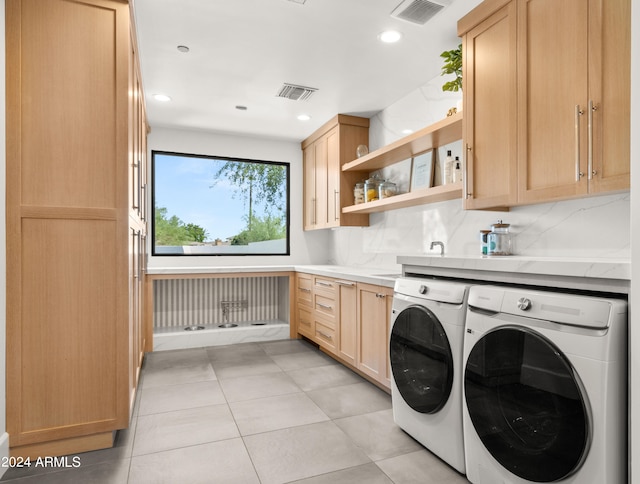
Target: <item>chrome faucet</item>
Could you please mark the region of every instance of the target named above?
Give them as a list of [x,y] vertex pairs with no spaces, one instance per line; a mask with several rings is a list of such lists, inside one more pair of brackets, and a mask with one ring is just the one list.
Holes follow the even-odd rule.
[[430,250],[433,250],[436,246],[440,247],[440,256],[444,256],[444,243],[440,241],[432,241],[430,245]]

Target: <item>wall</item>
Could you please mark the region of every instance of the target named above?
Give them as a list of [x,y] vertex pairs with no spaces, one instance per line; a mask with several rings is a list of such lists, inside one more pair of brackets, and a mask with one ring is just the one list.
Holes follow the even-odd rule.
[[[508,212],[464,211],[460,200],[455,200],[379,213],[370,215],[370,227],[341,229],[331,232],[331,263],[396,268],[396,255],[429,254],[430,241],[444,241],[447,255],[472,256],[479,254],[478,232],[500,219],[511,224],[515,251],[519,255],[549,257],[628,259],[631,253],[630,238],[630,193],[625,193],[513,208]],[[444,93],[440,89],[444,79],[439,76],[371,118],[370,137],[371,151],[403,137],[402,129],[418,129],[444,118],[449,108],[455,106],[462,94]],[[410,165],[404,162],[383,170],[383,176],[399,182],[400,190],[407,191]],[[461,155],[461,142],[450,146],[454,155]]]
[[290,256],[245,256],[149,257],[149,267],[202,267],[252,265],[257,266],[325,263],[328,258],[328,231],[303,232],[302,227],[302,155],[300,143],[267,139],[245,137],[236,135],[189,130],[180,130],[154,127],[148,138],[149,153],[153,150],[241,158],[290,162]]

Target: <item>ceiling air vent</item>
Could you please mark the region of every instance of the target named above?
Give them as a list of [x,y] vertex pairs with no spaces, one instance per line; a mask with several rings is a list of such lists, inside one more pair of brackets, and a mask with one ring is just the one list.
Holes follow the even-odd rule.
[[417,24],[423,25],[429,20],[443,9],[450,4],[450,0],[405,0],[392,11],[391,16],[397,18]]
[[318,89],[314,88],[285,83],[281,88],[277,94],[277,97],[285,98],[297,101],[306,100]]

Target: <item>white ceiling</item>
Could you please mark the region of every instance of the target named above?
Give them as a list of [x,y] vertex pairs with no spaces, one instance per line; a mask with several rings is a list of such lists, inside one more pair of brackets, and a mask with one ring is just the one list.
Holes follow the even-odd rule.
[[[390,17],[391,13],[402,0],[308,0],[303,4],[288,0],[135,0],[134,4],[141,65],[149,123],[152,128],[157,126],[214,131],[301,141],[336,114],[341,113],[370,117],[438,75],[442,64],[439,53],[457,47],[456,22],[481,0],[455,0],[423,26]],[[284,82],[317,88],[317,92],[304,102],[275,97]],[[397,44],[383,44],[377,38],[380,31],[394,28],[404,35]],[[173,99],[162,104],[151,96],[162,92]],[[302,113],[310,114],[311,121],[302,122],[295,118]],[[180,45],[189,46],[190,52],[182,53],[176,49]],[[247,111],[236,110],[236,105],[247,106]]]

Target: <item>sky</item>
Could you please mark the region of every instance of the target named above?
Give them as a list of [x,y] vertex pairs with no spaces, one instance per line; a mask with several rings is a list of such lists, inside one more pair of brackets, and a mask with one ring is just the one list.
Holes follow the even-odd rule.
[[[208,234],[208,240],[220,239],[224,240],[241,232],[245,227],[245,217],[248,211],[248,202],[246,203],[235,186],[230,184],[227,180],[220,180],[214,184],[214,175],[217,170],[226,160],[216,160],[194,157],[185,157],[156,153],[154,170],[155,206],[160,207],[167,207],[167,217],[178,216],[185,224],[192,223],[204,228]],[[254,214],[262,214],[254,207]]]

